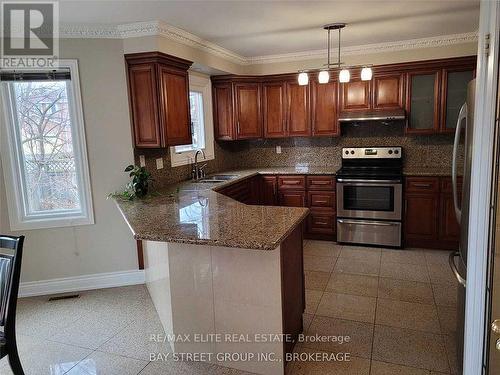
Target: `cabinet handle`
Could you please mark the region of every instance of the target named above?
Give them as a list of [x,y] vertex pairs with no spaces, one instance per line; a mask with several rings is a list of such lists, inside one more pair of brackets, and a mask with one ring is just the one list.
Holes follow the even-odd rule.
[[328,225],[328,222],[320,221],[316,221],[315,224],[320,225]]
[[311,184],[314,185],[329,185],[332,183],[329,181],[311,181]]
[[318,200],[313,203],[325,204],[328,202],[324,200]]
[[416,187],[424,187],[428,188],[432,186],[431,184],[427,183],[428,184],[422,183],[414,183],[413,185]]
[[295,181],[284,180],[282,183],[282,184],[291,185],[295,185],[300,184],[300,181],[295,180]]

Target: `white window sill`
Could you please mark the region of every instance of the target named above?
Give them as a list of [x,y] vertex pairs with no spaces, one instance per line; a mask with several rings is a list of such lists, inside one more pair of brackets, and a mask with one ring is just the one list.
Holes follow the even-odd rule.
[[14,223],[10,222],[10,227],[12,231],[31,230],[44,229],[57,228],[79,226],[87,225],[91,225],[95,224],[94,219],[92,214],[91,217],[83,217],[79,216],[75,217],[69,217],[53,219],[47,219],[47,218],[38,220],[36,219],[32,219],[24,221],[19,221]]
[[[172,150],[171,159],[171,166],[174,167],[182,166],[187,165],[194,163],[194,152],[188,151],[180,153],[174,153]],[[202,163],[206,161],[213,160],[215,159],[215,155],[211,153],[205,153],[205,157],[204,159],[202,155],[199,155],[198,162],[198,163]]]

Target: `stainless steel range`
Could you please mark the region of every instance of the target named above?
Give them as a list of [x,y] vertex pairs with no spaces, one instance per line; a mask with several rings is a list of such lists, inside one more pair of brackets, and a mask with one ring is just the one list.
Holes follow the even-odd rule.
[[350,243],[396,247],[401,247],[402,241],[402,185],[403,181],[402,166],[402,147],[375,147],[371,148],[342,148],[342,167],[337,173],[337,241],[343,243]]

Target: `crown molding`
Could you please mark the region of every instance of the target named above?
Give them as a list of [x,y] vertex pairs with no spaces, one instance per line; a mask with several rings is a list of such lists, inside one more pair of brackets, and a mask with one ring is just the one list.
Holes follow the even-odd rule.
[[[116,25],[73,25],[64,24],[60,26],[60,38],[88,38],[123,39],[150,36],[160,36],[211,54],[241,65],[267,64],[320,59],[325,58],[327,53],[326,49],[304,51],[291,53],[246,57],[206,40],[186,31],[161,21],[150,21]],[[466,33],[437,36],[433,37],[381,43],[344,47],[340,50],[343,56],[393,52],[423,48],[432,48],[467,43],[477,42],[479,34],[475,31]]]

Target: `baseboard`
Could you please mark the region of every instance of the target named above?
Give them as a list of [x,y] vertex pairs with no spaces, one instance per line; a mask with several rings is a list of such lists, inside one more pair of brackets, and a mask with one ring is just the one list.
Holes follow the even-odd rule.
[[105,288],[142,284],[145,282],[145,275],[144,270],[131,270],[124,271],[85,275],[80,276],[28,282],[21,282],[19,290],[19,297],[25,297],[55,294]]

